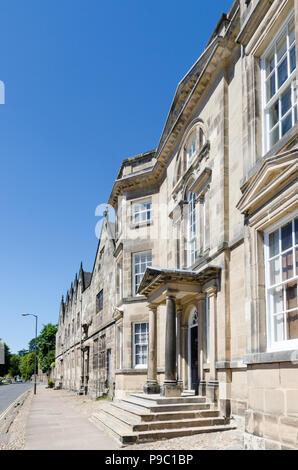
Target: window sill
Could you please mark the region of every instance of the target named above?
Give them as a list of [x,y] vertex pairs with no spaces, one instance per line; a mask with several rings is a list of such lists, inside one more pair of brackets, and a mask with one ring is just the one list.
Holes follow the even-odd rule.
[[152,225],[153,225],[153,220],[149,220],[147,221],[135,223],[131,223],[130,225],[130,229],[136,229],[149,226]]
[[287,362],[298,363],[298,350],[288,350],[286,351],[282,351],[268,352],[248,354],[243,357],[243,363],[248,365],[251,364],[277,363],[282,362]]

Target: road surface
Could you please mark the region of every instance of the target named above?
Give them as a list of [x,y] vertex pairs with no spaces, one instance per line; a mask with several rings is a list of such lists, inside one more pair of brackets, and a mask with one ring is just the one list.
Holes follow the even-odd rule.
[[22,394],[27,390],[33,387],[33,383],[20,383],[18,384],[17,384],[0,385],[0,415]]

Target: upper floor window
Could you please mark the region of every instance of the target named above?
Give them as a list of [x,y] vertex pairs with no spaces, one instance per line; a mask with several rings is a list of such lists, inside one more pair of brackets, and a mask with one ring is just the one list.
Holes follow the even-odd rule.
[[266,277],[268,332],[270,349],[290,349],[298,347],[298,315],[297,292],[298,268],[298,217],[297,217],[276,228],[265,235],[265,243]]
[[197,150],[197,136],[195,131],[190,138],[188,143],[186,147],[186,153],[187,167],[189,167],[192,161],[193,160]]
[[265,152],[267,151],[285,135],[294,125],[297,121],[297,102],[296,79],[296,56],[294,16],[292,15],[284,25],[263,57],[262,62],[264,89],[264,142]]
[[196,209],[196,194],[190,191],[188,194],[188,265],[191,266],[195,262],[197,249],[197,232]]
[[137,224],[138,223],[146,222],[151,220],[151,199],[147,199],[149,200],[145,200],[133,203],[132,208],[132,215],[133,223]]
[[102,290],[98,293],[97,298],[97,308],[96,310],[97,312],[103,309],[103,290]]
[[134,253],[133,256],[133,294],[136,296],[142,279],[145,272],[147,268],[148,267],[152,266],[152,255],[151,251],[145,251],[147,252]]

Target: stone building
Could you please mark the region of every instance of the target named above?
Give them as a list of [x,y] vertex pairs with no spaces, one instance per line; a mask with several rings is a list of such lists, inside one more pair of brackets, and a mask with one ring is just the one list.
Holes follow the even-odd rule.
[[[100,265],[98,276],[80,271],[79,277],[61,305],[57,352],[57,378],[61,377],[62,385],[77,390],[87,390],[95,396],[111,387],[119,404],[130,395],[145,392],[129,402],[129,407],[142,407],[155,394],[156,409],[163,403],[183,403],[181,396],[192,392],[206,399],[228,424],[232,415],[245,421],[245,442],[247,448],[298,448],[298,315],[297,292],[298,262],[297,141],[297,68],[298,2],[291,0],[235,0],[228,14],[221,17],[202,54],[178,85],[157,149],[124,160],[112,189],[109,202],[116,214],[115,234],[101,240],[95,263]],[[110,332],[110,342],[102,346],[104,358],[98,369],[95,341],[103,336],[103,331]],[[103,288],[105,321],[96,315],[96,298]],[[80,311],[81,326],[72,330],[72,321]],[[99,257],[103,246],[107,257],[101,265]],[[105,387],[97,385],[102,373],[105,378]],[[117,425],[115,412],[110,426]],[[127,414],[130,410],[117,404]]]

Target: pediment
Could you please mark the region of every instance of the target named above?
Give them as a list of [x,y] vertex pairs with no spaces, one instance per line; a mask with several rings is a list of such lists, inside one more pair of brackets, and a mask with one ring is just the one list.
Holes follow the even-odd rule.
[[291,183],[294,183],[297,178],[298,151],[296,149],[285,153],[266,159],[257,172],[252,178],[248,185],[245,189],[243,195],[237,205],[237,207],[242,213],[247,215],[251,214],[258,209],[263,206],[278,194]]

